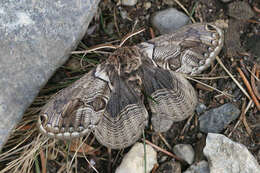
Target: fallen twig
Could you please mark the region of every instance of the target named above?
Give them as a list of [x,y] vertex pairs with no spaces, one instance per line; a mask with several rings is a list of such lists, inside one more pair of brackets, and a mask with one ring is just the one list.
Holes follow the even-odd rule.
[[239,120],[238,120],[233,129],[228,136],[229,137],[230,137],[240,123],[242,121],[246,129],[248,134],[250,135],[252,131],[248,125],[246,120],[246,116],[245,116],[246,114],[253,102],[254,101],[250,100],[246,108],[245,105],[246,102],[244,100],[241,110],[242,110],[241,113]]
[[248,90],[252,98],[252,99],[254,102],[258,110],[260,110],[260,105],[257,98],[256,97],[250,85],[250,83],[249,83],[241,69],[238,67],[237,69],[240,75]]
[[73,141],[72,142],[70,146],[70,151],[72,152],[76,152],[83,153],[83,152],[88,154],[89,155],[94,154],[96,150],[96,149],[89,145],[87,145],[86,143],[82,142],[81,144],[79,140],[75,140]]
[[255,83],[255,79],[258,79],[259,74],[257,68],[255,64],[252,70],[251,77],[251,85],[253,90],[255,94],[258,99],[259,101],[260,99],[260,95],[257,88],[256,87]]
[[253,6],[253,10],[254,8],[255,12],[260,13],[260,9],[259,9],[255,6]]
[[246,106],[245,108],[246,102],[244,99],[243,104],[241,109],[241,113],[239,118],[231,132],[230,132],[228,136],[229,138],[236,129],[242,120],[243,118],[244,113],[245,115],[245,110]]
[[116,9],[117,9],[115,6],[114,11],[114,15],[113,13],[114,17],[114,22],[116,30],[120,38],[121,38],[121,35],[117,22]]
[[144,31],[145,31],[144,27],[143,29],[141,29],[135,32],[128,34],[125,36],[123,38],[121,42],[117,47],[117,48],[122,46],[125,42],[127,40],[135,35],[136,35]]
[[184,75],[184,77],[190,80],[192,80],[205,86],[218,92],[224,95],[229,98],[232,98],[234,96],[222,91],[215,88],[200,81],[186,75]]
[[172,148],[166,140],[162,135],[160,132],[158,134],[159,136],[167,147],[168,147],[168,149],[172,150]]
[[80,51],[72,51],[71,54],[82,54],[86,55],[88,53],[93,52],[97,50],[107,48],[112,49],[116,49],[120,47],[122,47],[122,46],[127,40],[133,36],[138,34],[144,31],[146,29],[141,29],[133,33],[128,34],[122,38],[122,40],[119,45],[113,45],[110,43],[100,44],[92,47],[86,50]]
[[156,163],[153,168],[152,171],[152,173],[155,173],[159,166],[159,165],[160,164]]
[[244,113],[243,118],[242,120],[248,134],[251,135],[252,131],[247,122],[245,114]]
[[180,0],[174,0],[184,11],[190,18],[194,24],[195,22],[196,24],[196,22],[189,12],[188,11],[179,1]]
[[187,128],[190,124],[191,121],[195,114],[196,113],[193,113],[186,122],[180,134],[180,136],[182,136]]
[[152,27],[149,28],[150,34],[150,35],[152,39],[156,37],[155,36],[154,31]]
[[47,172],[46,167],[46,159],[42,149],[41,148],[40,153],[41,165],[42,169],[42,173],[46,173]]
[[241,90],[247,97],[249,99],[251,99],[249,95],[246,91],[234,77],[227,69],[222,62],[218,56],[217,55],[216,59],[218,62],[226,72],[232,79]]
[[81,51],[72,51],[71,54],[85,54],[96,51],[96,50],[108,48],[111,49],[115,49],[118,47],[116,46],[115,46],[109,43],[105,43],[107,44],[100,44],[89,48],[89,49]]
[[145,142],[153,147],[158,150],[162,152],[175,159],[182,162],[186,162],[184,160],[169,152],[154,144],[147,140],[145,140]]

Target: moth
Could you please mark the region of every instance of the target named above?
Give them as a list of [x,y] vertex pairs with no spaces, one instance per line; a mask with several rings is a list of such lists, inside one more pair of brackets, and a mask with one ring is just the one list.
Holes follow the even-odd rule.
[[44,134],[52,138],[68,140],[86,135],[92,132],[100,143],[112,149],[120,149],[129,146],[137,141],[140,137],[147,123],[148,117],[148,112],[144,100],[146,99],[152,116],[166,118],[173,121],[180,121],[184,120],[194,113],[194,110],[197,103],[197,96],[195,91],[191,84],[183,77],[182,73],[194,75],[200,73],[208,67],[219,53],[223,45],[224,38],[221,29],[214,25],[209,23],[199,23],[186,26],[173,33],[164,35],[158,37],[131,47],[122,47],[118,49],[104,62],[98,65],[73,84],[57,93],[42,109],[38,122],[39,130]]

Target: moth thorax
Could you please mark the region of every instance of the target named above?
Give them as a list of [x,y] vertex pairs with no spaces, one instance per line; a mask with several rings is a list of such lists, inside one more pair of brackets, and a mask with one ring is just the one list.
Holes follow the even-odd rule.
[[115,67],[118,68],[119,73],[121,74],[128,73],[128,74],[132,72],[137,70],[141,64],[141,60],[139,50],[139,48],[135,47],[122,47],[118,49],[117,49],[112,56],[116,59],[117,64],[115,64]]

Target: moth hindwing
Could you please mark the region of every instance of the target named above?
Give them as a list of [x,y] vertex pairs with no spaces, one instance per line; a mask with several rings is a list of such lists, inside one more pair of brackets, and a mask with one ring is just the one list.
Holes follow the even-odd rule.
[[198,74],[209,67],[219,53],[223,46],[224,40],[224,34],[221,29],[214,25],[209,23],[197,23],[195,24],[187,25],[173,33],[160,36],[151,40],[147,42],[142,43],[138,45],[142,51],[146,53],[149,58],[155,63],[162,68],[182,73],[189,74]]

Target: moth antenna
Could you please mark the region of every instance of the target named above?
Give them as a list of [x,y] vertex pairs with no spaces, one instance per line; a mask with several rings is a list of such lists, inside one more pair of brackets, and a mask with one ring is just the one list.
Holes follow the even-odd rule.
[[124,36],[121,42],[118,46],[118,47],[122,47],[123,44],[130,38],[146,30],[145,29],[144,27],[143,29],[141,29],[135,32],[131,33],[128,34]]
[[141,29],[135,32],[127,34],[128,35],[125,35],[120,43],[120,44],[115,46],[109,43],[100,44],[89,48],[89,49],[82,51],[72,51],[71,54],[85,54],[82,56],[84,56],[88,53],[93,52],[97,50],[108,48],[111,49],[116,49],[120,47],[122,47],[122,46],[127,40],[135,35],[136,35],[146,30],[145,29],[144,27],[143,29]]
[[86,50],[82,51],[72,51],[71,54],[84,54],[84,56],[88,53],[98,50],[107,48],[112,49],[117,49],[118,47],[119,46],[115,46],[109,43],[103,43],[105,44],[100,44],[93,46]]

